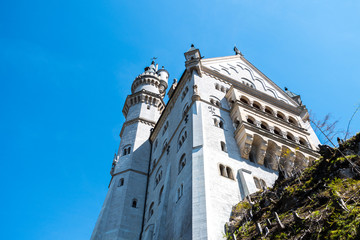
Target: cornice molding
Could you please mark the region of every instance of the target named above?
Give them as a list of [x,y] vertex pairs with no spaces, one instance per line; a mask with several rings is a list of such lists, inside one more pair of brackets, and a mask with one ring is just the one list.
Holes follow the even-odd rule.
[[[130,95],[128,95],[125,101],[122,111],[125,118],[126,118],[130,107],[137,104],[146,102],[145,97],[146,96],[150,97],[148,98],[153,98],[158,100],[158,102],[155,102],[155,104],[150,101],[150,102],[147,103],[156,106],[160,112],[162,112],[165,106],[163,99],[160,94],[157,94],[149,91],[143,90],[139,91]],[[140,95],[140,101],[136,101],[138,100],[135,98],[139,97]],[[159,103],[159,104],[156,103],[160,102]]]
[[120,132],[119,136],[122,137],[123,132],[125,128],[126,127],[135,123],[140,122],[147,125],[154,127],[156,123],[156,122],[148,120],[148,119],[138,117],[138,118],[133,119],[125,122],[124,123]]

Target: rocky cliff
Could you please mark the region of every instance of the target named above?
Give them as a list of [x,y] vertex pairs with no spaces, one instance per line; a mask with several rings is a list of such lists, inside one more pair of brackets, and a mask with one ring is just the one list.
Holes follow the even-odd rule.
[[243,201],[234,206],[229,222],[225,226],[227,239],[360,239],[360,132],[358,134],[340,145],[335,149],[323,146],[320,151],[321,157],[311,166],[290,178],[280,176],[273,187],[253,194]]

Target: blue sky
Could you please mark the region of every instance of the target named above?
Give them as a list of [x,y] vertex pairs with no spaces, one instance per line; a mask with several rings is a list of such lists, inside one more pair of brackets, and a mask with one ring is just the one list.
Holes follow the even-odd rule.
[[[150,62],[150,58],[156,56],[160,66],[164,65],[170,73],[170,78],[179,78],[184,68],[184,53],[193,42],[205,58],[232,55],[234,43],[242,51],[245,57],[277,84],[301,95],[304,103],[320,118],[329,113],[339,121],[339,129],[345,129],[351,116],[360,102],[359,92],[360,88],[360,1],[256,1],[124,1],[120,0],[98,1],[69,0],[57,1],[0,1],[0,115],[1,149],[0,153],[1,207],[2,239],[89,239],[104,199],[110,178],[109,173],[113,155],[120,141],[119,134],[124,119],[121,112],[125,98],[129,94],[132,81]],[[360,113],[355,116],[351,126],[352,133],[360,131]]]

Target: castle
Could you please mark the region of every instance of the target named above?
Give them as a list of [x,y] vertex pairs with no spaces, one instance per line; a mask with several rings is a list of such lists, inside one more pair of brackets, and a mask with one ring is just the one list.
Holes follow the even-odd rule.
[[135,239],[217,239],[223,239],[224,225],[229,218],[232,207],[248,195],[273,184],[279,175],[279,171],[286,175],[299,171],[313,162],[318,156],[316,151],[319,141],[310,125],[308,112],[299,95],[281,89],[255,67],[235,48],[235,55],[223,57],[205,59],[201,57],[200,51],[192,45],[185,55],[185,69],[179,81],[175,79],[167,93],[169,98],[167,104],[163,101],[168,87],[169,72],[154,62],[132,82],[131,93],[127,97],[122,111],[126,119],[120,133],[121,140],[118,152],[113,159],[109,189],[91,237],[92,240]]

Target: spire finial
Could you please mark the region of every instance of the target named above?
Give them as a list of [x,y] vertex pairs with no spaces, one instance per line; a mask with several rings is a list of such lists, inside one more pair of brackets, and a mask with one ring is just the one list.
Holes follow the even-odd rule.
[[153,57],[149,60],[152,60],[151,64],[154,64],[156,59],[157,59],[157,57]]
[[194,44],[191,44],[191,47],[194,47]]

